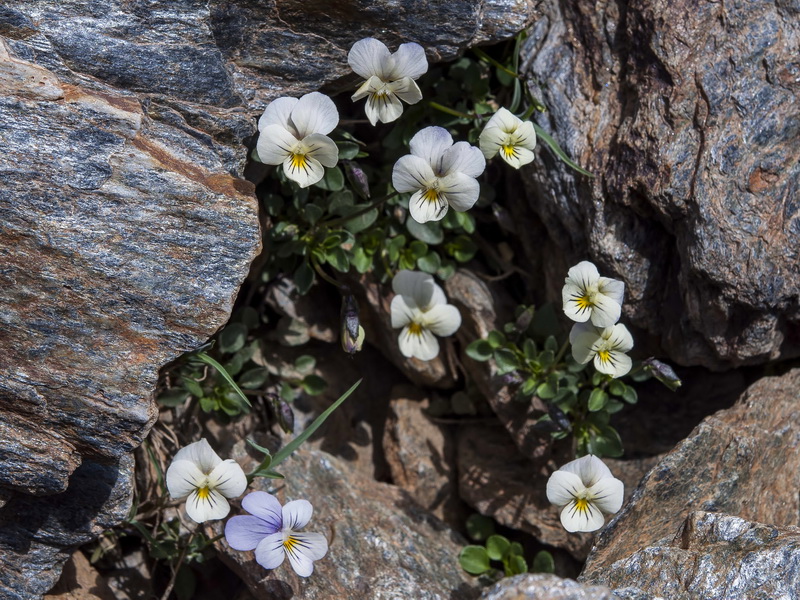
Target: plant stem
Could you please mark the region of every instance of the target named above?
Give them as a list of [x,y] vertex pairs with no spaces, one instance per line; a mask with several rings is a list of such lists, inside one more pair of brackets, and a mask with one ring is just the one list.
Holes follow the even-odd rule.
[[473,53],[475,53],[478,57],[487,62],[511,76],[519,79],[519,75],[512,70],[507,68],[496,60],[491,57],[482,50],[478,48],[472,48]]
[[336,287],[341,290],[345,286],[326,274],[317,260],[317,259],[312,256],[310,260],[312,266],[316,272],[322,279]]
[[193,530],[190,535],[185,546],[183,548],[176,565],[172,572],[172,575],[163,595],[162,594],[161,600],[168,600],[171,593],[174,587],[179,569],[180,569],[186,555],[195,535],[195,530]]
[[570,344],[568,338],[559,350],[554,360],[553,364],[555,365],[559,363],[563,357],[566,351]]
[[457,117],[471,120],[477,117],[474,115],[469,115],[442,105],[436,102],[430,101],[429,106],[440,111]]

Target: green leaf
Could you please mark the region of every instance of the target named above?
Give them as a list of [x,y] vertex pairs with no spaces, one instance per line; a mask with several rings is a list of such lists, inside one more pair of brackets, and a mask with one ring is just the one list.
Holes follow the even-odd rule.
[[589,396],[588,405],[588,411],[595,412],[602,410],[606,405],[609,399],[608,395],[602,388],[594,388]]
[[309,426],[299,435],[275,454],[271,464],[274,468],[289,456],[324,423],[327,418],[352,394],[362,381],[362,379],[360,379],[350,388],[326,410]]
[[222,353],[234,353],[241,349],[245,344],[248,331],[247,327],[241,323],[230,323],[220,332],[219,339],[219,348]]
[[541,383],[536,390],[536,395],[543,400],[547,400],[555,398],[558,391],[552,387],[549,383]]
[[315,204],[306,204],[303,209],[304,215],[306,220],[312,225],[316,224],[322,216],[324,212],[323,208]]
[[426,273],[435,274],[441,266],[441,260],[437,252],[431,250],[428,254],[417,259],[417,267]]
[[260,468],[265,468],[270,466],[270,463],[266,461],[267,457],[271,463],[272,457],[270,450],[264,447],[259,445],[251,439],[247,438],[246,441],[248,444],[266,456],[260,465]]
[[[363,231],[372,225],[376,220],[378,216],[378,209],[372,209],[368,211],[344,222],[343,225],[347,230],[354,234]],[[354,208],[362,208],[357,206]]]
[[538,380],[534,377],[530,377],[525,380],[521,388],[520,387],[520,392],[525,396],[530,396],[534,394],[538,386]]
[[523,343],[523,351],[527,359],[530,360],[537,358],[538,352],[537,346],[535,342],[530,338],[526,338]]
[[537,124],[533,122],[533,126],[539,139],[541,139],[556,155],[556,156],[573,169],[582,174],[589,177],[594,178],[594,175],[590,172],[582,168],[570,159],[553,138]]
[[480,339],[472,342],[466,347],[465,352],[468,356],[474,360],[481,362],[487,361],[492,357],[493,349],[487,340]]
[[547,337],[544,345],[544,349],[550,351],[554,353],[558,351],[558,343],[555,336],[551,335]]
[[507,564],[506,575],[511,576],[520,574],[528,572],[528,566],[523,556],[515,555],[508,558]]
[[195,355],[198,359],[216,369],[219,373],[228,383],[234,391],[244,403],[247,407],[251,407],[250,402],[233,379],[223,367],[215,360],[203,352],[200,352]]
[[609,391],[611,395],[618,396],[623,396],[625,389],[625,384],[621,381],[615,379],[611,381],[608,387],[608,391]]
[[545,550],[540,550],[534,557],[532,567],[532,571],[535,573],[554,573],[555,569],[554,559],[551,553]]
[[509,550],[511,545],[508,539],[500,535],[492,535],[487,540],[485,544],[488,555],[490,559],[500,561],[505,557]]
[[315,185],[321,189],[335,192],[341,190],[344,186],[344,174],[338,166],[331,168],[326,168],[323,178],[318,182]]
[[371,256],[367,254],[362,246],[356,246],[352,251],[352,255],[350,259],[351,264],[359,273],[363,274],[367,272],[372,265],[373,260]]
[[205,396],[200,398],[200,406],[204,413],[208,413],[213,412],[217,407],[217,403],[215,399],[209,396]]
[[171,407],[181,406],[186,400],[189,395],[186,389],[178,388],[174,388],[161,393],[158,397],[158,401],[162,406]]
[[629,386],[625,386],[625,389],[622,397],[624,401],[630,404],[635,404],[638,400],[638,395],[636,391],[633,387]]
[[347,214],[347,209],[353,208],[354,201],[354,197],[352,192],[348,190],[343,190],[330,195],[328,209],[330,213],[335,215],[344,216]]
[[494,352],[494,356],[498,369],[498,373],[502,375],[521,368],[521,365],[515,354],[511,351],[504,348],[500,348]]
[[304,375],[310,373],[314,368],[316,364],[316,360],[313,356],[309,355],[300,355],[294,362],[294,366],[297,371]]
[[493,330],[488,334],[487,339],[488,342],[494,350],[502,346],[506,343],[506,339],[505,335],[501,331]]
[[409,249],[411,253],[415,260],[416,260],[426,255],[428,251],[428,246],[423,242],[416,240],[409,243]]
[[473,575],[479,575],[484,573],[489,570],[489,557],[485,548],[481,546],[472,545],[464,547],[459,556],[459,562],[464,571]]
[[327,388],[327,382],[319,376],[314,374],[309,374],[304,377],[301,383],[301,386],[306,393],[310,395],[319,395]]
[[339,152],[339,160],[350,160],[356,158],[360,150],[360,146],[357,143],[345,141],[336,142]]
[[611,398],[607,403],[604,410],[609,414],[614,414],[618,412],[624,408],[625,405],[626,404],[616,399]]
[[203,389],[201,385],[195,380],[188,377],[182,377],[182,384],[185,389],[194,396],[198,398],[203,398],[205,394]]
[[270,371],[263,367],[257,367],[244,372],[238,379],[238,383],[241,388],[248,389],[255,389],[261,387],[267,380]]
[[590,438],[588,445],[588,451],[593,454],[599,457],[620,457],[623,453],[623,446],[618,432],[610,426],[606,425],[599,429],[599,433]]
[[315,276],[314,272],[307,260],[304,260],[295,272],[293,278],[300,294],[303,295],[307,293],[314,282]]
[[494,521],[490,518],[476,513],[470,516],[466,522],[466,529],[469,537],[475,541],[483,541],[495,533],[495,528]]
[[350,263],[346,252],[340,247],[338,247],[331,250],[325,255],[326,261],[338,271],[346,274],[349,270]]
[[439,244],[444,240],[444,234],[441,226],[438,222],[432,221],[422,224],[416,221],[409,215],[406,222],[406,228],[413,237],[428,244],[434,245]]

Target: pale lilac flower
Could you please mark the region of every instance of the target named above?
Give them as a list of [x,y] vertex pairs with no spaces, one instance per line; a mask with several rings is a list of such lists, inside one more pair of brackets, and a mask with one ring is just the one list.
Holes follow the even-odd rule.
[[294,572],[303,577],[309,577],[314,569],[314,561],[319,560],[327,554],[328,542],[322,534],[297,531],[309,523],[313,510],[312,504],[305,500],[290,501],[283,507],[273,495],[256,490],[244,497],[241,505],[250,515],[235,516],[228,520],[225,529],[225,537],[231,548],[243,551],[255,550],[256,561],[266,569],[274,569],[281,565],[287,555]]
[[588,323],[575,323],[569,335],[573,358],[578,362],[584,364],[592,360],[597,371],[610,375],[615,378],[624,376],[631,370],[632,360],[625,353],[633,348],[633,339],[630,333],[623,324],[616,324],[610,327],[598,328]]
[[166,484],[172,498],[180,499],[188,496],[186,503],[186,511],[190,518],[199,523],[210,520],[222,519],[228,515],[230,508],[226,498],[236,498],[246,491],[247,480],[242,468],[232,459],[222,460],[213,450],[204,438],[183,448],[177,452],[166,473]]
[[337,126],[339,119],[338,111],[330,98],[318,92],[303,95],[300,99],[289,97],[281,97],[270,103],[258,123],[259,135],[256,148],[259,160],[264,164],[275,165],[282,164],[286,176],[296,182],[302,187],[307,187],[321,180],[324,175],[324,167],[334,168],[338,160],[338,147],[327,135]]
[[621,305],[624,293],[624,282],[605,277],[601,277],[595,265],[587,261],[583,261],[569,270],[562,292],[563,309],[567,317],[577,322],[584,322],[590,320],[595,326],[603,328],[612,326],[618,321],[621,315]]
[[348,63],[355,72],[366,80],[351,98],[356,102],[367,95],[366,110],[367,117],[373,126],[379,121],[386,123],[394,121],[402,114],[403,109],[400,99],[411,105],[420,101],[422,97],[421,91],[414,81],[427,71],[428,65],[423,48],[417,43],[403,43],[394,54],[383,43],[373,38],[366,38],[355,43],[348,54]]
[[533,150],[536,145],[536,134],[531,121],[523,121],[504,108],[500,108],[490,119],[479,137],[479,145],[486,159],[490,159],[499,153],[502,159],[516,169],[535,160]]
[[561,523],[568,532],[591,532],[601,528],[604,523],[604,514],[614,514],[622,507],[624,491],[624,483],[613,477],[612,473],[600,459],[592,455],[587,455],[566,464],[552,474],[547,484],[547,498],[553,504],[561,508]]
[[398,192],[414,192],[409,201],[409,210],[411,217],[420,223],[442,220],[451,206],[455,211],[464,212],[471,208],[479,198],[480,189],[476,178],[482,174],[485,168],[485,159],[480,150],[466,142],[454,143],[450,133],[441,127],[432,126],[423,129],[413,136],[410,142],[411,154],[401,157],[394,165],[392,177],[393,185]]
[[401,353],[407,357],[415,357],[421,360],[431,360],[439,354],[439,343],[435,335],[446,336],[454,334],[461,324],[461,315],[456,307],[448,304],[443,290],[434,281],[432,276],[426,273],[402,270],[393,278],[392,287],[396,294],[391,303],[391,320],[393,328],[402,328],[398,340]]

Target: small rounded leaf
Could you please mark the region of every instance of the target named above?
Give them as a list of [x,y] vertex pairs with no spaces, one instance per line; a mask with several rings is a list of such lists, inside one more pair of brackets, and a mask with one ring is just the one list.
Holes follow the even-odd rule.
[[484,547],[480,546],[471,545],[464,548],[459,555],[459,561],[463,569],[467,572],[473,575],[479,575],[484,573],[489,570],[489,557]]

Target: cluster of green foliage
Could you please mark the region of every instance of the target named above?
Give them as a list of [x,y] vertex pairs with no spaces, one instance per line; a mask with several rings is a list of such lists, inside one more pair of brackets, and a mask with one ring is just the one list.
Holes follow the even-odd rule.
[[[483,545],[468,545],[460,552],[459,559],[460,565],[464,570],[472,575],[484,576],[493,581],[503,576],[511,576],[529,572],[529,565],[525,559],[522,545],[518,542],[512,542],[504,536],[496,534],[494,523],[491,519],[475,513],[467,521],[467,531],[472,541],[483,542]],[[530,572],[553,573],[555,568],[552,555],[547,550],[541,550],[534,557],[530,568]],[[491,567],[491,561],[502,563],[502,570]]]

